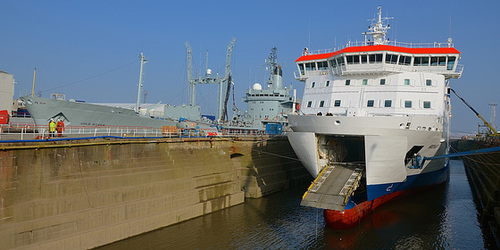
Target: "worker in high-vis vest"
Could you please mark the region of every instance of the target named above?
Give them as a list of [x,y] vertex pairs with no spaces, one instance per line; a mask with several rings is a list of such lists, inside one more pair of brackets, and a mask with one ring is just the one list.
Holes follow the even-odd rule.
[[56,129],[56,124],[54,120],[55,119],[50,119],[49,127],[50,137],[54,137],[54,136]]

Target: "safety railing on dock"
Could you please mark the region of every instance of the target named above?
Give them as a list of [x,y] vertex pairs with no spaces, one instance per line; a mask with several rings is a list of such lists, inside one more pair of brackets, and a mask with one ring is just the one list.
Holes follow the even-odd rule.
[[63,131],[50,133],[47,125],[37,126],[30,124],[12,124],[8,125],[0,126],[0,141],[11,140],[41,140],[63,138],[97,137],[104,136],[133,137],[155,137],[176,138],[221,137],[250,137],[261,136],[265,134],[264,131],[236,130],[238,129],[230,130],[218,131],[214,128],[213,130],[196,129],[187,129],[167,130],[159,128],[139,127],[111,126],[66,126]]

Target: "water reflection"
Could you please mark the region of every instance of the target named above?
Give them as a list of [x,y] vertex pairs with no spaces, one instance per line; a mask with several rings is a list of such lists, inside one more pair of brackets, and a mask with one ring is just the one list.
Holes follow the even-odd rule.
[[307,187],[298,187],[259,199],[248,200],[243,204],[218,212],[102,247],[104,249],[228,249],[315,249],[319,248],[334,249],[411,249],[440,249],[444,248],[473,249],[484,248],[483,240],[471,191],[466,179],[463,164],[459,161],[452,161],[449,182],[411,197],[394,201],[380,208],[357,227],[346,230],[337,230],[327,227],[323,219],[322,210],[300,206],[300,200]]

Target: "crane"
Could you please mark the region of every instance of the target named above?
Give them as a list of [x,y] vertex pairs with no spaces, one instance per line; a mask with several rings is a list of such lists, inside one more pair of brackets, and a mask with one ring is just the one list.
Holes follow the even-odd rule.
[[450,88],[450,89],[460,100],[476,114],[476,116],[482,120],[484,124],[488,126],[488,127],[491,131],[493,136],[499,136],[499,135],[495,128],[482,117],[475,109],[471,106],[460,96],[456,93],[456,91]]
[[195,86],[198,84],[219,84],[218,103],[218,109],[217,120],[223,120],[224,114],[228,112],[224,107],[224,101],[223,97],[226,92],[223,87],[225,83],[230,85],[230,66],[232,50],[233,49],[236,38],[233,38],[229,45],[227,49],[227,53],[225,69],[225,73],[223,77],[219,77],[218,73],[214,78],[211,74],[211,70],[207,69],[205,77],[198,76],[197,78],[192,78],[192,52],[190,47],[187,41],[185,44],[187,52],[187,59],[188,63],[187,68],[189,88],[189,99],[190,105],[196,105],[195,98]]

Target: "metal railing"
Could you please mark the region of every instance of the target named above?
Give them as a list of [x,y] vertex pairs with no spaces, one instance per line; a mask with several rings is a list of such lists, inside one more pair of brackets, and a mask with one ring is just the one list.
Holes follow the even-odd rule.
[[[412,43],[393,41],[386,41],[384,45],[403,47],[410,48],[453,48],[455,44],[446,42],[442,43],[435,42],[433,43]],[[332,48],[328,49],[324,49],[309,51],[307,51],[307,55],[311,55],[331,53],[344,49],[348,47],[367,46],[375,46],[373,42],[357,41],[349,41],[348,43]]]
[[0,126],[0,141],[9,140],[41,140],[66,138],[99,137],[103,136],[130,137],[153,137],[176,138],[189,138],[212,137],[252,137],[265,135],[265,131],[253,131],[241,129],[235,129],[222,131],[218,131],[214,129],[209,130],[199,129],[180,129],[167,131],[160,128],[136,127],[131,127],[109,126],[104,127],[98,126],[66,126],[64,130],[59,133],[56,131],[51,134],[47,125],[36,126],[31,124],[10,124],[10,126]]

